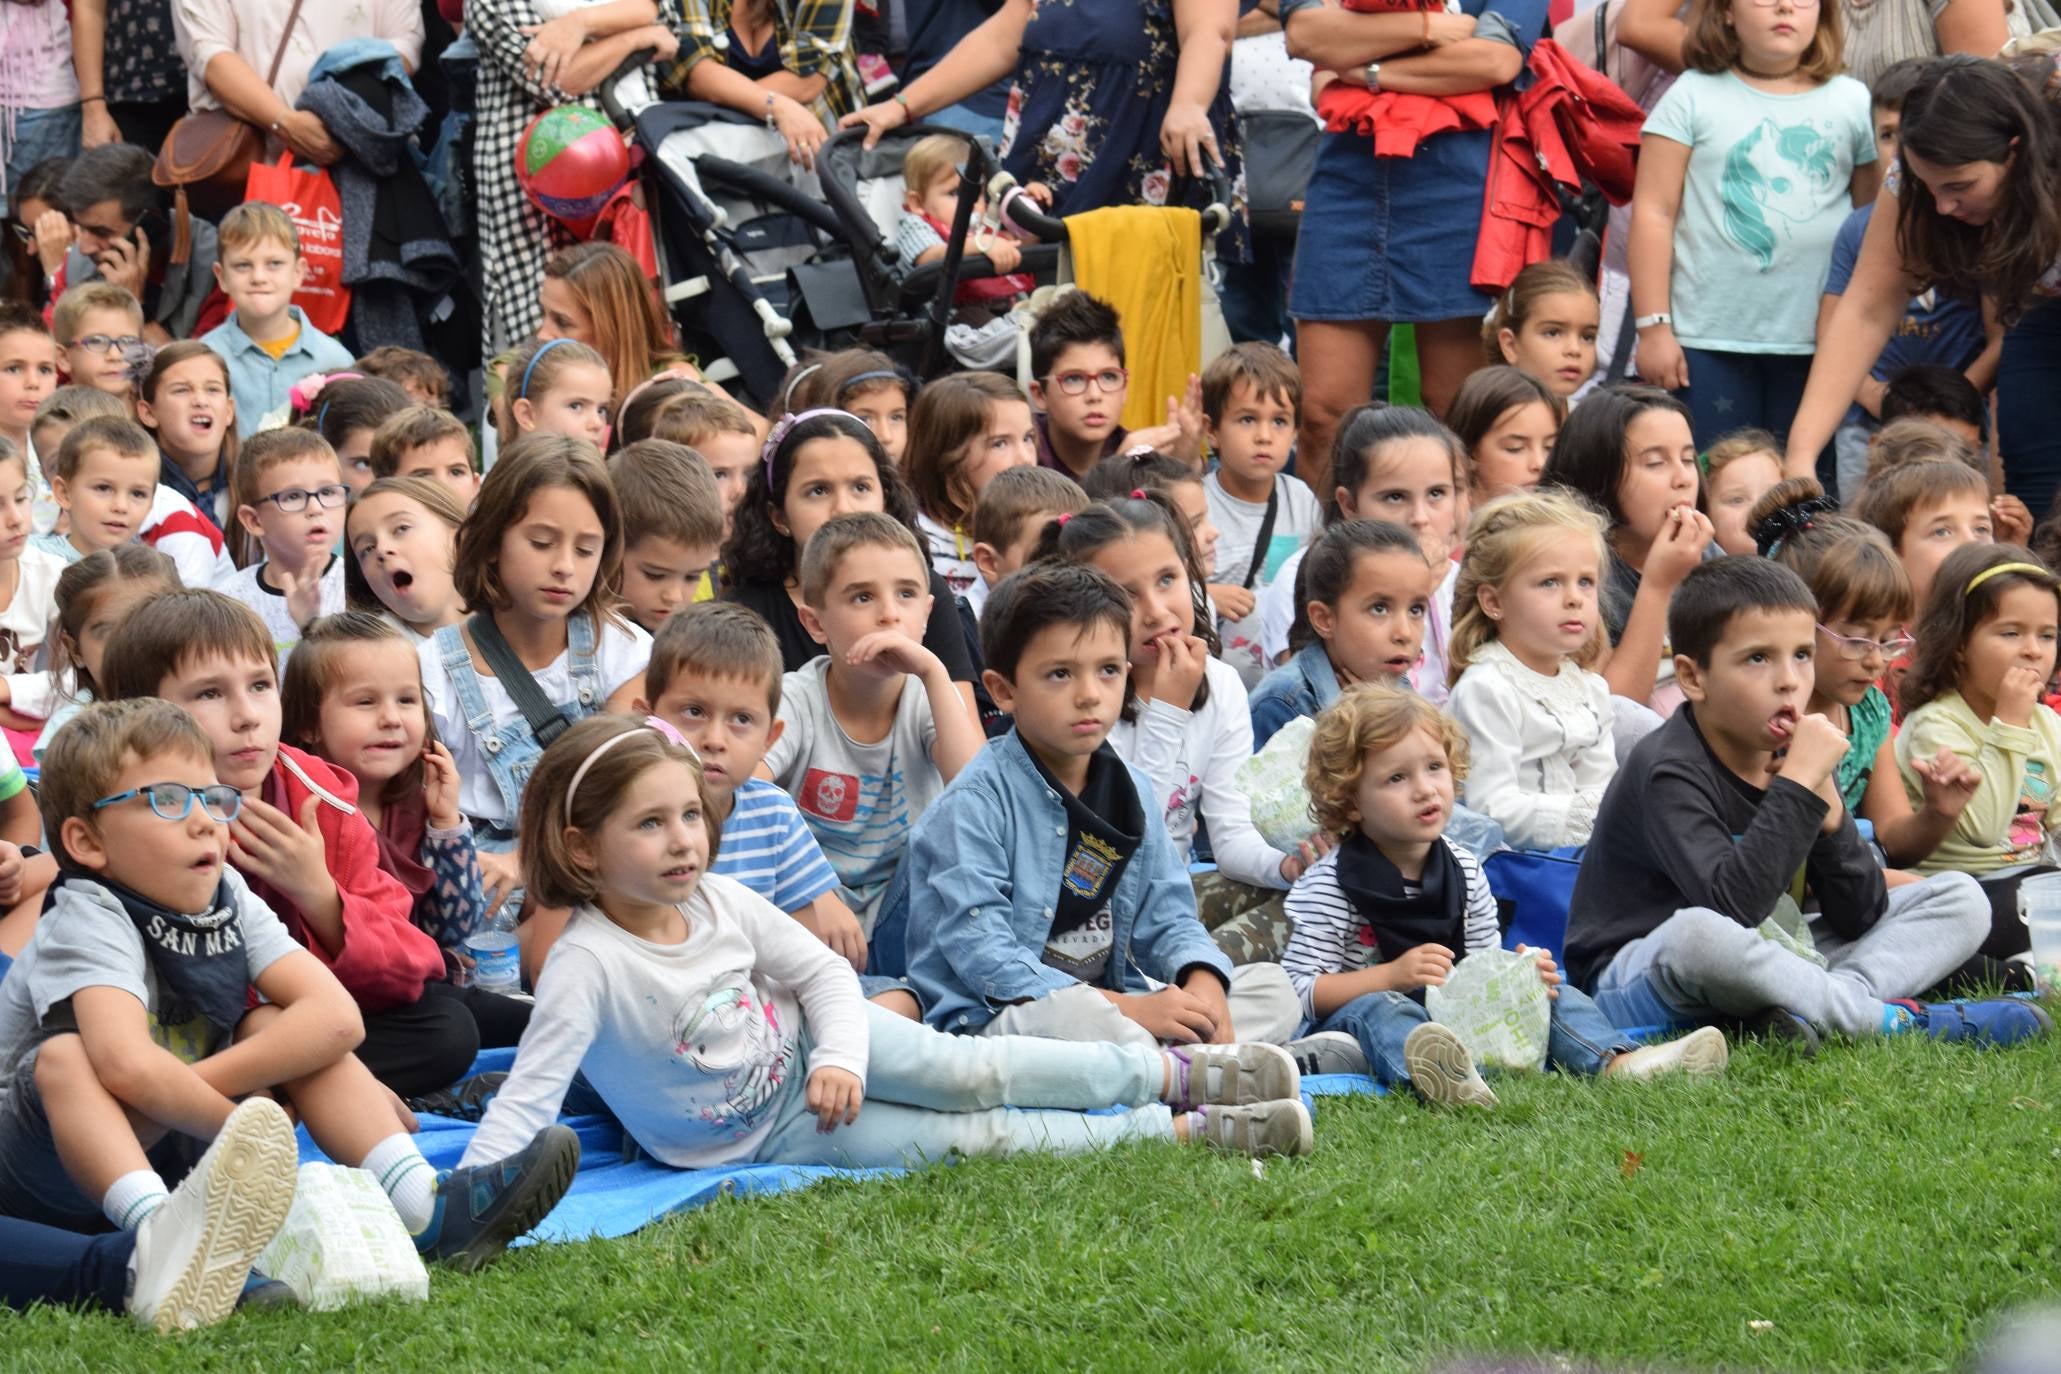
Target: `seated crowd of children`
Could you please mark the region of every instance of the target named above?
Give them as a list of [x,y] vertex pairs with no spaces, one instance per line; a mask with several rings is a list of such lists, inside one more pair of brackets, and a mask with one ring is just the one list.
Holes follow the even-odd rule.
[[[1724,1071],[1729,1028],[1797,1040],[1911,1034],[1997,1046],[2041,1035],[2015,890],[2055,866],[2061,719],[2050,706],[2061,592],[2022,509],[1995,501],[1950,387],[1893,376],[1848,514],[1753,432],[1699,450],[1683,403],[1640,385],[1592,388],[1594,308],[1579,277],[1547,264],[1490,324],[1500,358],[1464,386],[1449,415],[1371,404],[1342,418],[1321,493],[1288,471],[1302,401],[1295,363],[1273,346],[1242,344],[1213,359],[1162,431],[1124,433],[1125,343],[1115,312],[1080,291],[1058,297],[1031,330],[1032,392],[993,372],[916,384],[878,353],[833,353],[796,368],[771,423],[684,371],[626,378],[603,349],[563,334],[526,344],[501,368],[490,469],[414,362],[344,368],[283,302],[298,250],[284,215],[248,204],[221,226],[230,323],[133,366],[134,300],[84,285],[58,303],[54,341],[33,316],[0,312],[0,352],[49,369],[0,368],[0,629],[0,763],[0,1233],[88,1297],[166,1329],[222,1316],[292,1196],[290,1108],[328,1157],[369,1171],[426,1255],[473,1268],[540,1221],[570,1186],[580,1150],[559,1108],[611,1113],[632,1150],[676,1169],[759,1162],[884,1165],[1150,1139],[1270,1156],[1312,1148],[1302,1075],[1355,1072],[1436,1105],[1496,1106],[1466,1044],[1425,1005],[1462,959],[1501,944],[1497,852],[1580,849],[1564,949],[1525,949],[1551,999],[1549,1065],[1624,1081]],[[1261,832],[1242,765],[1307,733],[1305,838]],[[414,1108],[479,1120],[460,1167],[439,1174],[415,1146]],[[1537,341],[1533,323],[1588,311],[1587,342]],[[508,1074],[466,1076],[481,1048],[520,1046]]]

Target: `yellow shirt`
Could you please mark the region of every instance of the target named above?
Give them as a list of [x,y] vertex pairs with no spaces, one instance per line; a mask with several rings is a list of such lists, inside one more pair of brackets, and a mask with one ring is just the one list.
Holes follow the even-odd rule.
[[291,332],[279,339],[270,341],[254,340],[275,362],[280,361],[284,355],[298,340],[301,330],[299,324],[295,322]]

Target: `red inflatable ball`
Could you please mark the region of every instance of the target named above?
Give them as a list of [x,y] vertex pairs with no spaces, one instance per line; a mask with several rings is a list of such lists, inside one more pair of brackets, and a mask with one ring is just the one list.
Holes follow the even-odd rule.
[[555,107],[539,114],[526,128],[515,151],[516,175],[526,194],[540,209],[584,236],[595,218],[628,178],[631,165],[622,137],[601,113],[585,105],[574,104]]

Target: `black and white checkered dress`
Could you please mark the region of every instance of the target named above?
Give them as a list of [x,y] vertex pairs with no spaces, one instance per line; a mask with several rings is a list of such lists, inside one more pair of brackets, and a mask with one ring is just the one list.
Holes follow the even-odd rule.
[[[561,104],[584,103],[599,109],[598,99],[577,99],[535,81],[521,59],[529,41],[520,28],[544,22],[531,0],[467,0],[465,25],[481,51],[474,144],[474,184],[484,284],[483,349],[487,359],[533,335],[541,321],[539,294],[546,261],[552,252],[576,241],[570,231],[532,204],[516,179],[514,155],[526,125],[542,110]],[[681,21],[675,0],[658,0],[659,22],[675,28]]]

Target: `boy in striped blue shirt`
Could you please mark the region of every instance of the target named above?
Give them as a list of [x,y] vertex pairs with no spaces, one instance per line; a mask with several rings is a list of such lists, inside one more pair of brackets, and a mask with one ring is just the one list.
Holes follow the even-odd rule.
[[784,665],[774,632],[754,611],[733,602],[699,602],[675,612],[661,624],[646,672],[647,710],[677,728],[699,756],[721,830],[710,871],[738,880],[796,919],[863,972],[867,951],[862,925],[838,895],[839,882],[794,801],[775,784],[753,775],[785,724],[777,717]]

